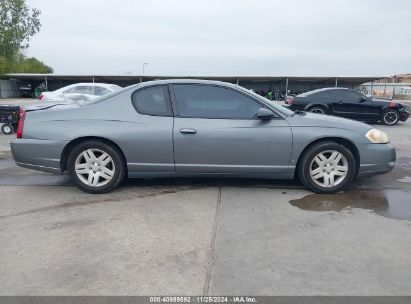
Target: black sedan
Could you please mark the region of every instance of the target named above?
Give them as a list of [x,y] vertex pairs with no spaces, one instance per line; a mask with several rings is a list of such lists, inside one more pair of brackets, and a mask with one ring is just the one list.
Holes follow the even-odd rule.
[[388,100],[370,98],[354,90],[335,87],[337,88],[324,88],[311,91],[292,97],[287,98],[286,103],[291,110],[308,111],[316,113],[333,115],[345,117],[362,121],[373,122],[379,121],[384,124],[389,125],[394,125],[401,121],[406,121],[409,116],[409,109],[406,105],[396,102]]

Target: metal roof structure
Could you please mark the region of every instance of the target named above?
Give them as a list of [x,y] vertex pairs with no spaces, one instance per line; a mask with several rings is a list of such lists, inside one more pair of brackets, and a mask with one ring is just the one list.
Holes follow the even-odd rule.
[[290,82],[315,82],[317,83],[335,81],[339,83],[358,85],[367,82],[383,78],[382,76],[370,76],[362,77],[356,76],[352,77],[342,76],[344,77],[336,76],[246,76],[234,75],[230,76],[204,75],[142,75],[126,74],[122,75],[116,74],[91,74],[87,75],[81,74],[41,74],[19,73],[11,73],[5,74],[2,78],[6,79],[29,80],[34,81],[53,80],[64,81],[87,82],[136,82],[164,79],[194,79],[217,80],[235,83],[244,82],[251,82],[255,83],[262,82],[284,82],[288,80]]

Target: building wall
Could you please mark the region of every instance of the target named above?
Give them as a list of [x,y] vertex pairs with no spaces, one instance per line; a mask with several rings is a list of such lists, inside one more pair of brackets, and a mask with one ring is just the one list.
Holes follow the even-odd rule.
[[374,97],[388,98],[392,99],[407,100],[411,100],[411,94],[409,93],[411,89],[411,82],[408,83],[404,82],[394,83],[384,82],[376,82],[372,83],[367,83],[360,85],[360,89],[363,93],[367,95],[371,95]]
[[0,80],[0,98],[15,98],[20,96],[19,91],[19,81],[17,80]]

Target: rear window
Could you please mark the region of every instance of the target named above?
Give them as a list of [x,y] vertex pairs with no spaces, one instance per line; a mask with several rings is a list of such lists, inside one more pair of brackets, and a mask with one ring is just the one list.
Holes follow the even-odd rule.
[[132,94],[132,102],[134,107],[139,113],[144,115],[161,116],[172,116],[172,112],[171,107],[168,96],[168,90],[166,86],[153,86],[155,87],[150,87],[139,90]]
[[119,90],[123,88],[117,85],[110,85],[109,87],[114,91],[118,91]]

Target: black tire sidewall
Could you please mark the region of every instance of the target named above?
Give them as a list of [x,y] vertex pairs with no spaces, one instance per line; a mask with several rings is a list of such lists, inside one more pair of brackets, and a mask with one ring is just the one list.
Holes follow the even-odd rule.
[[[399,112],[397,110],[393,109],[389,109],[384,111],[381,117],[381,121],[384,125],[388,125],[390,126],[395,125],[399,122],[400,118]],[[391,112],[396,113],[397,117],[397,120],[393,123],[392,124],[386,123],[386,122],[384,118],[386,114],[390,113]]]
[[[356,173],[356,161],[354,156],[351,151],[344,146],[340,144],[333,142],[323,142],[314,145],[307,150],[302,157],[301,161],[298,168],[298,176],[305,187],[314,192],[322,194],[333,193],[343,190],[353,179]],[[310,165],[313,158],[319,153],[328,150],[335,150],[343,154],[346,158],[348,162],[349,169],[346,177],[340,184],[334,187],[330,188],[324,188],[316,184],[312,179],[310,175]]]
[[[125,166],[125,162],[124,158],[119,150],[111,145],[101,141],[86,141],[75,146],[71,151],[68,158],[67,165],[68,171],[71,178],[74,183],[82,190],[89,193],[97,194],[106,193],[111,191],[117,187],[123,180],[125,176],[126,171]],[[113,161],[116,169],[113,177],[111,181],[105,185],[100,187],[92,187],[85,184],[78,178],[75,172],[75,161],[79,154],[88,149],[93,149],[91,148],[99,149],[109,154]]]

